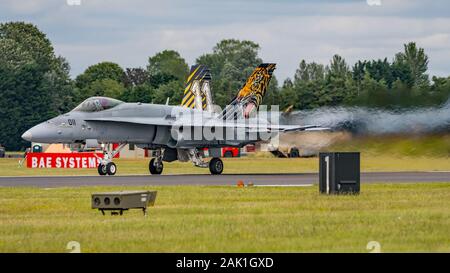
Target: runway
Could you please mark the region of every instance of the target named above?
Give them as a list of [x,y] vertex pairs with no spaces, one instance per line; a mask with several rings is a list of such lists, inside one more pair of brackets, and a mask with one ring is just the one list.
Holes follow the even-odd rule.
[[[147,186],[156,185],[160,186],[179,185],[236,185],[237,181],[241,180],[245,183],[253,182],[256,185],[299,185],[318,184],[318,173],[299,173],[297,174],[233,174],[211,175],[150,175],[82,176],[46,176],[24,177],[0,177],[0,187],[21,187],[21,186],[50,188],[55,187],[105,186]],[[450,172],[369,172],[367,173],[361,173],[361,183],[371,183],[375,182],[392,183],[419,182],[450,182]]]

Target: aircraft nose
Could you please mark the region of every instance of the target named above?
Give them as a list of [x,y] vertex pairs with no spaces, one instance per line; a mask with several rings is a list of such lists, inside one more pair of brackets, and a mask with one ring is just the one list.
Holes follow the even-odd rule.
[[31,143],[32,135],[30,131],[30,130],[26,131],[21,137],[23,137],[21,138],[27,141],[30,141]]

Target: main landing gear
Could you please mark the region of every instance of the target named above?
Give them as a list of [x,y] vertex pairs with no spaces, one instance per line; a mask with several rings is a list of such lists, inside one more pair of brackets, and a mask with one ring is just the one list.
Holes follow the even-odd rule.
[[[218,175],[222,173],[224,168],[223,161],[219,158],[213,158],[208,162],[204,160],[202,154],[195,149],[185,150],[180,152],[185,152],[186,157],[185,158],[179,156],[178,160],[185,162],[189,160],[193,162],[195,167],[207,168],[209,167],[210,172],[214,175]],[[149,165],[149,170],[152,175],[160,175],[164,168],[162,159],[163,157],[163,151],[160,149],[155,151],[156,156],[150,160]]]
[[205,168],[209,168],[211,174],[216,175],[221,174],[223,171],[224,166],[222,161],[220,158],[214,157],[208,162],[204,161],[203,154],[201,153],[196,149],[189,149],[189,157],[196,167]]
[[224,166],[222,160],[219,158],[212,158],[209,163],[209,169],[211,173],[211,174],[216,175],[221,174],[223,171]]
[[[126,143],[122,143],[116,150],[111,151],[108,149],[104,149],[103,154],[103,158],[98,157],[100,162],[98,166],[98,171],[99,175],[103,176],[108,175],[115,175],[117,170],[117,166],[112,160],[117,153],[118,153],[125,147]],[[203,157],[195,150],[190,151],[189,157],[195,166],[205,168],[209,167],[210,173],[214,175],[218,175],[222,173],[224,168],[223,162],[220,158],[214,157],[208,162],[203,161]],[[149,163],[149,172],[153,175],[160,175],[164,169],[163,160],[162,162],[163,155],[163,151],[160,149],[155,151],[156,153],[156,157],[151,159]]]
[[158,160],[158,158],[152,158],[150,162],[149,163],[149,169],[150,173],[154,175],[158,175],[162,173],[163,169],[163,165],[162,160]]
[[117,169],[116,165],[112,160],[116,154],[120,152],[120,150],[124,148],[126,144],[127,143],[123,143],[119,145],[116,150],[110,151],[108,150],[110,149],[104,149],[103,154],[103,158],[99,158],[100,162],[97,169],[100,176],[108,175],[112,175],[111,176],[116,174]]
[[151,159],[149,163],[149,170],[152,175],[159,175],[162,173],[164,165],[163,167],[163,164],[162,159],[163,155],[161,149],[157,150],[156,151],[156,157]]

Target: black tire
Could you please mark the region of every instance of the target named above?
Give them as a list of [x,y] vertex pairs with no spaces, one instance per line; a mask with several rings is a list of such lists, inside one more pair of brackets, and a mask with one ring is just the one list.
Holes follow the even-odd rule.
[[116,163],[110,162],[108,164],[107,162],[106,168],[107,174],[112,176],[116,174],[117,168],[115,164]]
[[219,158],[212,158],[209,163],[209,167],[211,174],[216,175],[221,174],[223,171],[223,163],[221,159]]
[[299,151],[298,149],[294,147],[294,148],[291,149],[289,155],[290,158],[298,158],[299,156]]
[[107,174],[106,166],[101,163],[98,165],[98,171],[99,175],[103,176]]
[[228,158],[233,157],[233,153],[231,151],[227,151],[224,153],[224,157]]
[[150,162],[149,163],[149,170],[152,175],[158,175],[162,173],[163,169],[163,164],[161,161],[161,165],[157,167],[154,163],[155,163],[156,159],[157,158],[152,158]]

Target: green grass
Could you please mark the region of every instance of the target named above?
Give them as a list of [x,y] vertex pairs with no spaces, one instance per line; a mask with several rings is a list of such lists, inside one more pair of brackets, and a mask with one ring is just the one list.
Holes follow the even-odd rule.
[[92,187],[47,189],[29,188],[0,188],[0,252],[65,252],[68,241],[79,241],[82,252],[268,252],[366,252],[366,246],[369,241],[379,241],[382,252],[450,252],[450,183],[429,183],[425,184],[363,184],[361,194],[357,196],[319,196],[317,187],[252,187],[248,188],[201,186],[175,186],[138,188],[158,190],[157,200],[148,217],[144,218],[139,210],[125,212],[124,216],[102,216],[100,212],[90,209],[90,194],[94,192],[138,189],[134,187]]
[[364,154],[378,156],[380,155],[402,157],[438,157],[449,158],[450,154],[450,135],[405,136],[401,135],[402,136],[364,137],[355,137],[350,140],[336,143],[326,149],[334,151],[337,150],[359,151]]
[[[385,171],[450,171],[450,135],[433,135],[431,136],[394,136],[372,137],[351,137],[323,149],[329,151],[361,151],[361,170],[366,172]],[[283,173],[316,172],[318,168],[318,158],[281,159],[275,158],[269,153],[260,152],[247,157],[228,159],[223,159],[225,164],[224,173]],[[97,175],[97,169],[29,169],[25,167],[18,167],[19,158],[0,159],[0,176],[24,176],[47,175]],[[134,174],[148,174],[148,159],[116,159],[118,170],[117,175]],[[164,163],[164,174],[208,174],[210,170],[193,167],[192,163],[172,162],[174,163]]]
[[[225,166],[224,173],[285,173],[316,172],[318,169],[318,158],[309,158],[287,159],[268,157],[261,157],[256,156],[250,157],[223,159]],[[370,172],[379,171],[450,171],[450,159],[447,157],[438,157],[426,156],[422,157],[404,156],[403,157],[384,155],[377,155],[361,153],[361,170]],[[0,159],[0,176],[24,176],[47,175],[97,175],[97,169],[28,169],[26,166],[18,167],[18,159]],[[148,167],[148,159],[140,159],[136,160],[126,159],[117,159],[115,162],[118,168],[117,175],[134,174],[149,174]],[[194,173],[201,174],[209,174],[209,169],[195,167],[189,162],[184,163],[180,162],[175,162],[171,163],[164,163],[164,174],[190,174]]]

